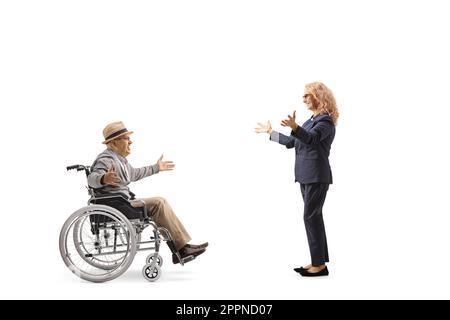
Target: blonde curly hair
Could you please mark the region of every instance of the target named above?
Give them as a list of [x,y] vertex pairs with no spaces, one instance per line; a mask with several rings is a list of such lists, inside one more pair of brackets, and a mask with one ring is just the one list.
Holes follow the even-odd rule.
[[311,95],[317,103],[317,112],[320,114],[328,114],[331,118],[334,125],[337,125],[337,121],[339,116],[338,110],[334,96],[331,90],[322,83],[320,82],[314,82],[305,85],[305,93]]

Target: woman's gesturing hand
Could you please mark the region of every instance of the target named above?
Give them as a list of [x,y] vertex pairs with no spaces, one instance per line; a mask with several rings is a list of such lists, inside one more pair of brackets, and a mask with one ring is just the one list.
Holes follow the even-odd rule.
[[272,129],[270,121],[267,121],[267,124],[257,123],[258,127],[255,128],[255,132],[258,133],[267,133],[271,134],[272,133]]
[[289,115],[288,114],[288,118],[284,120],[281,121],[281,125],[285,127],[288,126],[294,131],[298,128],[298,124],[295,122],[296,116],[296,111],[294,111],[292,115],[293,116]]

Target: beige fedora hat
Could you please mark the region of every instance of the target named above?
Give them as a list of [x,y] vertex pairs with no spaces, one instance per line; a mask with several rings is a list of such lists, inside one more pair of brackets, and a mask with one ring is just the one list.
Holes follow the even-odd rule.
[[114,122],[109,124],[105,127],[103,131],[103,135],[105,140],[101,143],[105,144],[117,138],[126,134],[131,134],[134,132],[132,131],[128,131],[123,122],[119,121],[120,122]]

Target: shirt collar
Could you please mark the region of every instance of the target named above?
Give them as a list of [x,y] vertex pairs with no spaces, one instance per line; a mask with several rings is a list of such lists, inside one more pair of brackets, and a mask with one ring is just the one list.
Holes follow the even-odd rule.
[[322,119],[327,117],[329,118],[331,117],[327,114],[321,114],[314,116],[313,114],[311,117],[311,121],[318,121]]

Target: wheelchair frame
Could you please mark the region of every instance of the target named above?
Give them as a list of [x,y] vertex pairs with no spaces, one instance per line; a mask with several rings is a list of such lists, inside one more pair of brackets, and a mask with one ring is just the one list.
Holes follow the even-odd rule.
[[[97,201],[119,200],[125,201],[131,206],[128,199],[118,196],[95,197],[94,190],[87,185],[89,196],[88,205],[74,212],[65,222],[61,230],[59,241],[60,252],[64,262],[71,271],[82,279],[94,282],[103,282],[112,280],[123,274],[131,264],[137,252],[151,250],[155,251],[148,255],[142,273],[145,279],[152,282],[160,279],[163,259],[159,253],[161,241],[165,241],[181,265],[194,259],[194,255],[182,258],[176,249],[170,233],[167,229],[157,226],[147,215],[147,209],[144,201],[140,200],[143,204],[143,208],[134,208],[136,212],[143,209],[140,219],[128,219],[124,213],[113,207],[103,204],[96,204]],[[85,171],[87,178],[91,172],[91,167],[80,165],[67,166],[67,170]],[[153,228],[149,241],[141,241],[142,233],[149,226]]]

